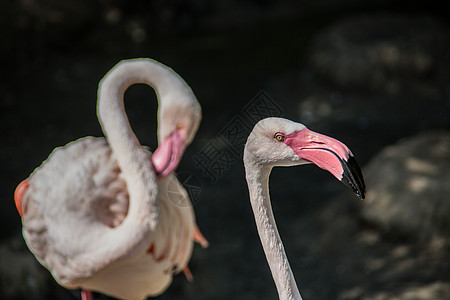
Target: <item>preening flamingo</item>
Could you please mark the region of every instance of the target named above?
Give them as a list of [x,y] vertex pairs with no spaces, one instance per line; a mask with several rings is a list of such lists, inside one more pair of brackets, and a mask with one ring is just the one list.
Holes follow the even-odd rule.
[[251,204],[254,214],[258,232],[280,299],[284,300],[302,299],[290,267],[285,250],[277,229],[270,202],[268,183],[271,170],[276,166],[294,166],[309,163],[313,163],[329,172],[353,190],[363,200],[365,193],[365,185],[361,171],[349,148],[342,143],[332,138],[311,131],[302,124],[281,118],[266,118],[257,123],[249,136],[244,149],[244,163]]
[[[194,239],[206,246],[207,242],[197,229],[193,210],[187,193],[172,173],[177,166],[187,145],[191,144],[201,119],[201,107],[189,86],[171,69],[151,59],[122,60],[99,83],[97,113],[106,138],[85,137],[54,150],[47,160],[19,185],[15,194],[15,201],[23,222],[23,235],[29,248],[41,264],[45,266],[62,286],[69,288],[82,288],[82,297],[89,300],[92,296],[90,291],[97,291],[120,299],[140,299],[160,294],[168,287],[174,274],[184,270],[187,276],[191,276],[187,267],[192,252]],[[142,147],[132,130],[125,113],[123,99],[126,89],[136,83],[144,83],[154,87],[158,97],[158,147],[154,154]]]

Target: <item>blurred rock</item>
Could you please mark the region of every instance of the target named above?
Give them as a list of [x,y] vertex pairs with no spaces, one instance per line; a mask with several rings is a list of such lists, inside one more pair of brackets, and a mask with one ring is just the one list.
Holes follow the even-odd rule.
[[[290,94],[297,95],[296,104],[297,118],[312,128],[340,138],[344,141],[353,140],[352,149],[360,163],[364,164],[385,146],[389,145],[403,137],[412,135],[417,132],[439,128],[448,128],[450,124],[449,81],[450,47],[448,31],[448,24],[442,23],[439,19],[420,14],[359,13],[342,17],[317,34],[308,47],[305,68],[298,69],[296,81],[292,81]],[[287,77],[279,80],[289,81]],[[353,135],[347,139],[346,134]]]
[[392,94],[401,92],[402,88],[415,88],[409,84],[415,80],[421,81],[426,78],[447,56],[448,33],[444,25],[435,19],[424,16],[381,14],[364,14],[344,19],[316,37],[310,50],[310,64],[316,71],[329,80],[341,87],[353,87],[376,90],[381,89]]
[[417,286],[406,288],[399,292],[381,292],[374,295],[366,297],[362,296],[365,292],[359,288],[355,288],[342,293],[338,299],[341,300],[351,300],[355,299],[364,300],[429,300],[434,299],[438,300],[443,299],[447,299],[448,295],[450,295],[450,284],[438,282],[436,283],[426,284],[422,286]]
[[386,148],[371,160],[364,170],[368,192],[362,208],[362,215],[365,220],[376,225],[388,234],[411,237],[420,240],[429,240],[433,238],[444,238],[449,239],[450,225],[450,203],[449,199],[450,189],[450,133],[441,131],[428,131],[402,140],[392,146]]
[[[330,202],[320,213],[321,226],[317,227],[320,238],[321,250],[328,254],[323,257],[334,257],[336,268],[347,279],[335,298],[341,300],[423,300],[427,299],[445,300],[450,295],[449,268],[450,241],[448,233],[450,228],[449,214],[450,206],[448,195],[450,191],[450,132],[435,130],[413,135],[385,148],[371,159],[363,169],[368,191],[366,200],[356,202],[350,191]],[[351,236],[350,243],[343,242]]]

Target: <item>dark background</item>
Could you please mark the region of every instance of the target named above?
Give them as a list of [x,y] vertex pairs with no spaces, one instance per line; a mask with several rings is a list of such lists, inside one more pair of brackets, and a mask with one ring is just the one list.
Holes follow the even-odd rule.
[[[234,118],[243,116],[243,109],[261,95],[279,107],[282,116],[306,124],[309,128],[340,139],[351,148],[363,170],[383,148],[400,140],[428,130],[450,130],[449,12],[436,1],[326,1],[159,1],[89,1],[19,0],[0,3],[1,68],[0,95],[0,204],[0,229],[2,246],[0,254],[0,294],[2,299],[78,299],[80,294],[60,288],[27,251],[20,233],[21,222],[13,203],[14,188],[46,159],[53,149],[84,136],[103,136],[96,117],[96,93],[98,82],[106,72],[123,58],[150,57],[170,66],[183,77],[196,94],[202,106],[203,120],[196,138],[186,153],[179,168],[180,174],[193,174],[201,193],[194,200],[198,224],[210,242],[208,250],[195,247],[190,266],[196,280],[189,284],[182,275],[176,276],[172,285],[159,299],[274,299],[278,296],[257,235],[249,202],[241,160],[235,158],[213,182],[196,164],[195,160],[212,141],[216,141]],[[439,256],[430,262],[431,253],[422,248],[423,242],[406,235],[386,234],[359,215],[361,202],[329,174],[311,165],[298,168],[279,168],[273,170],[270,186],[274,210],[282,238],[302,295],[306,299],[392,299],[408,299],[408,293],[443,299],[449,283],[448,256]],[[133,127],[142,144],[156,148],[156,98],[151,87],[132,86],[126,93],[126,108]],[[386,266],[383,271],[376,267],[377,262]],[[399,254],[402,260],[387,260]]]

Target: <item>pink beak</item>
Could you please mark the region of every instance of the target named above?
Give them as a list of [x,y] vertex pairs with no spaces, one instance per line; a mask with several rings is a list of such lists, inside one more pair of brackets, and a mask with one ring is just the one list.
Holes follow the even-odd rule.
[[296,154],[302,159],[308,161],[329,172],[353,190],[360,198],[364,199],[365,195],[365,185],[362,173],[351,151],[346,145],[335,139],[312,131],[306,128],[286,136],[283,142],[293,149]]
[[186,147],[186,143],[184,139],[181,134],[180,130],[176,129],[170,136],[166,137],[162,143],[158,147],[155,151],[152,156],[152,160],[153,166],[155,172],[158,177],[164,177],[166,176],[176,169],[178,165],[181,160],[183,154]]

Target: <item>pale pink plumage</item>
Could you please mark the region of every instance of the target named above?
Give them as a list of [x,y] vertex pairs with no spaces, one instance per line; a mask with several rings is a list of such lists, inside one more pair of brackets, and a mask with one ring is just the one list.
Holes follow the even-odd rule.
[[[201,118],[200,106],[187,84],[172,70],[150,59],[138,59],[121,62],[106,75],[99,87],[98,115],[107,139],[86,137],[54,150],[47,160],[26,180],[28,187],[18,189],[16,203],[23,214],[23,235],[29,247],[41,264],[48,268],[56,280],[64,287],[98,291],[121,299],[140,299],[161,293],[168,287],[174,274],[186,268],[191,255],[196,228],[194,213],[187,193],[171,172],[177,165],[185,148],[193,139]],[[123,109],[123,95],[127,87],[135,83],[146,83],[153,86],[157,92],[159,101],[159,143],[167,151],[177,151],[177,158],[162,152],[162,170],[152,166],[152,154],[141,146],[132,132]],[[171,142],[174,135],[183,142]],[[153,170],[159,173],[164,172],[164,176],[157,177]]]
[[329,137],[310,131],[302,124],[281,118],[266,118],[257,123],[249,136],[244,149],[244,163],[251,204],[253,210],[258,233],[281,300],[298,300],[302,299],[289,264],[285,250],[277,229],[271,206],[268,183],[271,170],[276,166],[291,166],[312,163],[328,171],[351,188],[359,197],[364,198],[365,188],[364,181],[360,170],[349,149],[342,143]]

